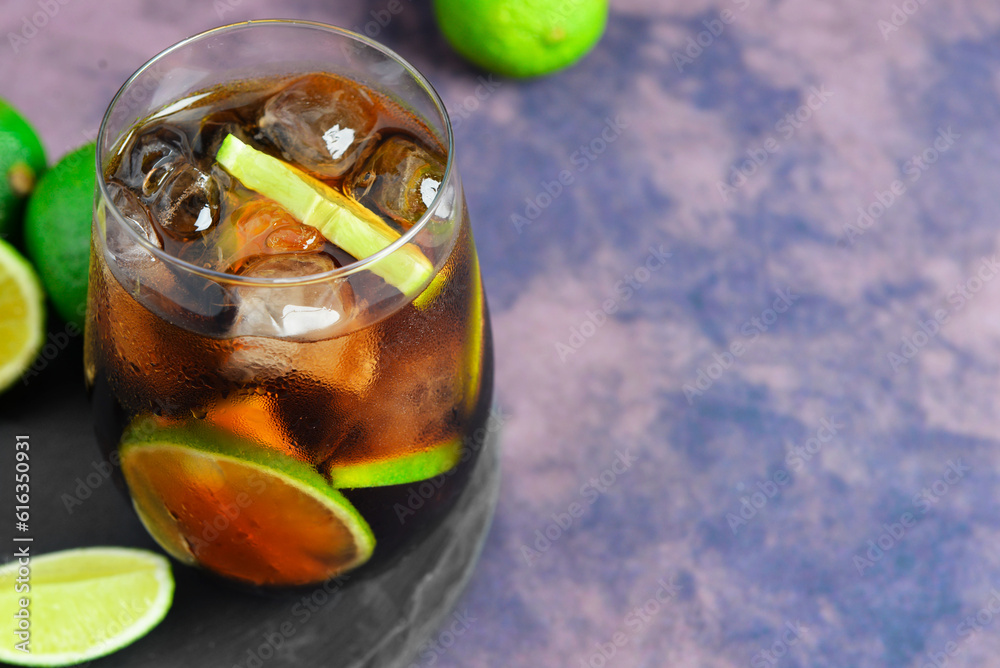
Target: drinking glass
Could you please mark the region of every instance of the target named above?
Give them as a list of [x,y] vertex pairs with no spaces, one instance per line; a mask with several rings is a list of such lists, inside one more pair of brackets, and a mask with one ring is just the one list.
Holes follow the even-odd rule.
[[[251,21],[211,30],[175,44],[146,63],[122,86],[110,105],[100,127],[84,367],[101,448],[120,468],[132,504],[150,535],[178,561],[251,588],[318,587],[336,577],[347,588],[382,587],[408,617],[441,615],[472,568],[492,513],[498,468],[489,444],[500,423],[491,411],[493,360],[488,314],[445,106],[425,78],[395,53],[363,36],[314,22]],[[150,234],[147,219],[158,212],[128,193],[112,174],[136,150],[136,133],[172,113],[210,114],[197,100],[222,90],[222,99],[240,94],[244,81],[285,80],[320,71],[361,85],[394,107],[404,125],[428,134],[446,157],[442,178],[421,184],[427,212],[378,252],[318,273],[234,274],[177,256]],[[439,582],[443,594],[409,601],[421,580]],[[397,278],[419,256],[429,271]],[[419,557],[429,550],[448,559]]]

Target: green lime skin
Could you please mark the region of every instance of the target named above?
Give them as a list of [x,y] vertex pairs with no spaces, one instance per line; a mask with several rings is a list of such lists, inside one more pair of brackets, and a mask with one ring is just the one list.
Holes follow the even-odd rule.
[[4,100],[0,98],[0,237],[9,240],[16,240],[19,233],[25,203],[29,195],[46,166],[45,152],[37,134],[21,114]]
[[605,29],[608,15],[608,0],[434,0],[434,10],[442,32],[458,53],[475,64],[504,76],[521,78],[545,75],[572,65],[588,53],[599,40]]
[[85,319],[93,201],[96,184],[96,151],[94,143],[89,143],[67,154],[40,180],[28,203],[24,228],[26,248],[59,315],[67,322],[83,328]]

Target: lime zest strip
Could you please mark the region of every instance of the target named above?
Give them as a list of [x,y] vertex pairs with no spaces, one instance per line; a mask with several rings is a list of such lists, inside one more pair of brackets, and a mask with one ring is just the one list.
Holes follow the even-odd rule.
[[[398,240],[401,235],[391,228],[376,214],[332,188],[289,164],[255,149],[229,133],[220,147],[215,159],[223,168],[247,187],[276,202],[303,223],[317,229],[332,243],[359,259],[367,258]],[[434,266],[416,245],[406,244],[388,256],[372,263],[371,270],[408,296],[418,295],[434,275]]]

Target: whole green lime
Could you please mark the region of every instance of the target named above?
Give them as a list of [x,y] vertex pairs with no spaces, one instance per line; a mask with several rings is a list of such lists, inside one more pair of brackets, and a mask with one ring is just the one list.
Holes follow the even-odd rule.
[[46,166],[44,149],[36,133],[24,118],[4,100],[0,98],[0,238],[9,238],[18,230],[24,204]]
[[94,143],[89,143],[64,156],[39,182],[29,201],[25,219],[25,244],[29,255],[38,270],[46,290],[62,318],[83,328],[86,305],[93,198],[96,185],[96,151]]
[[599,40],[606,26],[609,0],[434,0],[434,9],[442,32],[455,49],[470,61],[488,70],[510,77],[528,77],[542,75],[567,67],[582,58]]

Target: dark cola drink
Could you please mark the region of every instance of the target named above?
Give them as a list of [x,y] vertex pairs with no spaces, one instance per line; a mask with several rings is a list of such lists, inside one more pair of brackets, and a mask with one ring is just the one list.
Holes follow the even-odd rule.
[[86,346],[86,368],[101,446],[119,457],[132,502],[151,535],[177,559],[250,585],[291,586],[319,582],[363,567],[386,566],[447,515],[464,486],[482,445],[491,401],[492,347],[479,270],[460,185],[449,173],[445,142],[417,114],[386,94],[337,74],[320,71],[243,79],[199,90],[163,105],[125,130],[104,157],[103,182],[95,218]]

